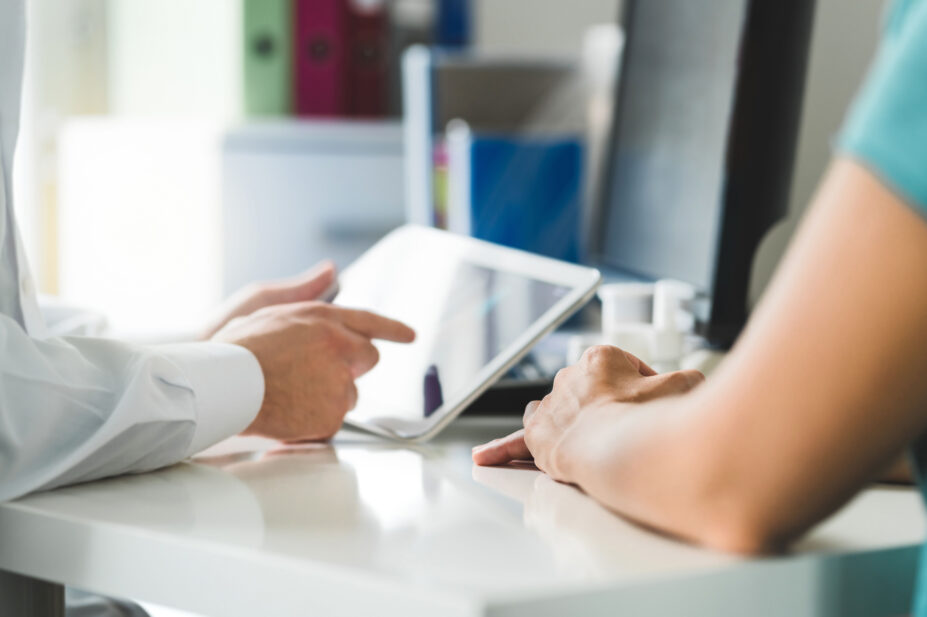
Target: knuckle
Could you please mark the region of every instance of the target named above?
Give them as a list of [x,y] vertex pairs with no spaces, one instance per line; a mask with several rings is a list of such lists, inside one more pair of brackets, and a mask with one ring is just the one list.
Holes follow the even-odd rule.
[[308,301],[303,304],[301,308],[305,313],[315,317],[329,317],[332,313],[332,307],[327,303],[315,301]]
[[539,401],[532,401],[526,409],[525,418],[526,424],[537,419],[540,414],[537,412],[542,412],[550,406],[552,399],[552,394],[548,394]]
[[380,359],[380,353],[376,346],[372,344],[367,344],[367,357],[369,365],[372,367],[377,365]]
[[354,387],[354,378],[349,365],[345,363],[339,367],[334,376],[334,387],[341,392],[348,393]]
[[[348,383],[346,391],[346,404],[345,413],[346,413],[352,410],[356,407],[358,400],[358,393],[356,387],[352,381]],[[339,420],[339,426],[340,424],[340,418]]]
[[530,401],[526,406],[523,415],[523,424],[527,425],[530,419],[541,403],[540,401]]
[[331,374],[333,386],[337,392],[341,392],[353,384],[353,376],[349,362],[345,361],[339,361]]
[[586,350],[583,355],[583,359],[588,365],[593,367],[605,365],[611,361],[615,356],[615,354],[621,352],[616,347],[605,345],[596,345]]

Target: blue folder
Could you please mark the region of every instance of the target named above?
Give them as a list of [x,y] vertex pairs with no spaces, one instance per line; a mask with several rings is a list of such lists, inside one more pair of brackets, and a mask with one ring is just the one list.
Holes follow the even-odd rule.
[[471,235],[477,238],[559,259],[579,262],[582,218],[582,198],[583,148],[579,138],[545,137],[505,137],[473,135],[470,157]]

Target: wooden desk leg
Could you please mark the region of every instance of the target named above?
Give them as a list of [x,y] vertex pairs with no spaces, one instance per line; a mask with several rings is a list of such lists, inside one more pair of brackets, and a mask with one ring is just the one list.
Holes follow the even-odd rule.
[[0,570],[0,615],[6,616],[29,617],[64,617],[64,586]]

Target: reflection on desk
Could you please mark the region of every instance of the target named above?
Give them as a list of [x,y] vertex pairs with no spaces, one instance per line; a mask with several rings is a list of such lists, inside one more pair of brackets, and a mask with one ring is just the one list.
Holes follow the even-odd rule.
[[[358,614],[377,608],[381,613],[482,615],[488,613],[541,615],[539,602],[549,611],[640,609],[636,614],[660,614],[672,608],[741,610],[755,608],[755,594],[770,596],[759,615],[794,608],[793,614],[812,614],[823,603],[844,597],[840,585],[858,575],[826,560],[848,553],[867,555],[866,568],[910,568],[914,547],[924,536],[924,518],[914,490],[871,489],[815,532],[795,550],[809,556],[751,561],[695,548],[646,531],[609,512],[571,486],[558,484],[532,468],[474,468],[470,461],[470,446],[509,430],[508,420],[462,419],[432,444],[407,446],[343,431],[333,443],[287,446],[254,438],[230,440],[195,460],[157,473],[114,479],[40,494],[0,507],[0,568],[212,615],[299,614]],[[912,577],[902,575],[893,586],[881,586],[873,601],[904,607]],[[799,595],[785,601],[775,581]],[[869,615],[867,605],[858,605],[846,614]]]
[[652,573],[715,566],[737,561],[738,557],[706,551],[656,534],[647,532],[617,516],[579,492],[576,488],[556,482],[545,475],[518,469],[474,467],[473,474],[474,479],[522,502],[524,506],[524,525],[546,542],[563,572],[572,572],[583,577],[606,580],[610,577],[628,575],[639,577]]

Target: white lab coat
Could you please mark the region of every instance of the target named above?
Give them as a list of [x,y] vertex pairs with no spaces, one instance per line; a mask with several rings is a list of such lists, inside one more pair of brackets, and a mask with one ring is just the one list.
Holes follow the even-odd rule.
[[243,347],[214,343],[191,343],[148,348],[111,340],[83,337],[55,338],[48,335],[39,312],[35,292],[16,227],[12,205],[11,172],[18,127],[24,50],[24,0],[0,0],[0,500],[12,499],[32,491],[129,472],[141,472],[172,464],[244,429],[254,419],[263,399],[264,380],[257,359]]

